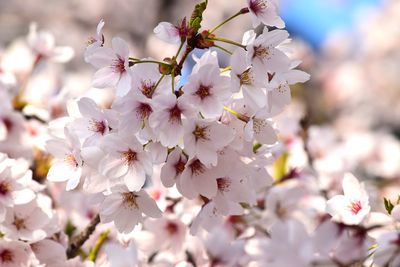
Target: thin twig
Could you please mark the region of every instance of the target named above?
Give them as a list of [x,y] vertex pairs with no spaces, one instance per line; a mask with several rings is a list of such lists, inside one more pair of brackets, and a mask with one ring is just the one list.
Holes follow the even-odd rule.
[[86,228],[78,235],[74,237],[71,241],[67,250],[67,256],[68,258],[72,258],[76,256],[77,255],[79,250],[82,246],[89,238],[91,234],[95,231],[96,227],[100,222],[100,218],[98,213],[90,222]]

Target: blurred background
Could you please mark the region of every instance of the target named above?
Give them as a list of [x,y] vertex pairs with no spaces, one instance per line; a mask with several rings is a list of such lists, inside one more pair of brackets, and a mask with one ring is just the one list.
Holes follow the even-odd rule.
[[[301,68],[311,74],[311,80],[300,87],[293,87],[294,107],[287,111],[302,115],[299,119],[308,132],[310,147],[316,162],[324,157],[324,151],[341,149],[339,155],[341,167],[345,164],[351,170],[356,171],[379,182],[383,179],[398,183],[400,176],[400,0],[281,0],[280,12],[293,39],[292,56],[303,60]],[[93,70],[82,58],[88,37],[94,35],[97,24],[102,17],[105,21],[104,33],[107,45],[113,36],[119,36],[129,41],[132,54],[136,57],[150,56],[160,60],[175,53],[176,47],[157,40],[151,30],[161,21],[176,23],[185,16],[189,16],[196,0],[88,0],[84,1],[46,0],[15,1],[0,0],[0,62],[12,61],[16,70],[23,69],[23,57],[12,56],[17,39],[25,39],[31,22],[37,22],[39,28],[52,32],[58,45],[71,46],[75,51],[75,58],[65,65],[51,68],[50,82],[30,85],[39,87],[34,92],[40,92],[41,88],[50,86],[82,92],[89,90]],[[210,0],[211,8],[207,9],[204,28],[212,27],[245,6],[245,1]],[[249,17],[243,16],[223,27],[217,34],[239,41],[243,32],[251,27]],[[318,142],[323,139],[331,141]]]

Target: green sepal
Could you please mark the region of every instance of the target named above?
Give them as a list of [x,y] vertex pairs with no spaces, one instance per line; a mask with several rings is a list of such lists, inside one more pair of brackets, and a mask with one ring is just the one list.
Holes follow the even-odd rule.
[[191,32],[197,33],[201,26],[201,24],[203,17],[203,13],[205,10],[207,6],[208,1],[204,1],[196,5],[192,14],[189,21],[189,28],[193,31]]
[[389,215],[390,213],[391,215],[392,209],[393,211],[394,206],[389,199],[385,198],[384,199],[384,204],[385,208]]

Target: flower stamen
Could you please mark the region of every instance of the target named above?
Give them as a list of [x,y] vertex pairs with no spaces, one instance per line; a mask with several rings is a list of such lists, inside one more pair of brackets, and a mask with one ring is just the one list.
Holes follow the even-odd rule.
[[100,133],[101,135],[105,135],[104,134],[106,130],[106,125],[104,121],[100,121],[92,120],[90,121],[91,127],[88,129],[94,132]]
[[200,85],[198,89],[194,94],[200,97],[201,100],[203,100],[208,97],[210,96],[210,87],[208,86]]
[[130,208],[133,208],[138,209],[138,206],[136,200],[138,196],[135,193],[131,192],[123,192],[125,193],[120,193],[122,194],[123,202],[124,205]]
[[191,133],[195,136],[195,140],[198,141],[199,139],[208,140],[209,140],[208,135],[207,128],[208,128],[207,126],[203,127],[196,125],[195,130]]
[[135,161],[139,160],[137,158],[137,153],[134,151],[130,149],[129,149],[126,151],[121,152],[123,160],[124,160],[127,165],[132,165]]
[[251,69],[250,67],[243,72],[242,73],[237,75],[240,81],[240,85],[249,85],[253,84],[254,80]]
[[113,61],[112,67],[114,71],[114,72],[118,73],[122,73],[126,71],[125,68],[125,60],[119,56],[117,56],[117,59]]
[[349,208],[353,215],[357,215],[362,208],[361,202],[359,201],[353,201],[349,206]]

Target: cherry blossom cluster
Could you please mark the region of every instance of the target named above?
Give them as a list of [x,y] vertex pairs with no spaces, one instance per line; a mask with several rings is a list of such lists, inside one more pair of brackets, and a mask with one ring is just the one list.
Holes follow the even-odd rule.
[[[116,37],[111,40],[111,47],[106,47],[103,33],[104,21],[99,22],[96,35],[90,39],[85,55],[85,60],[97,69],[93,79],[93,86],[99,88],[115,88],[115,98],[109,108],[102,108],[89,98],[81,98],[68,108],[68,116],[52,122],[51,132],[55,138],[47,142],[46,148],[55,158],[47,176],[48,181],[58,182],[66,181],[66,190],[72,190],[80,186],[83,191],[89,193],[103,193],[99,212],[102,223],[112,222],[120,232],[128,233],[146,217],[159,218],[162,214],[154,199],[150,197],[146,189],[146,184],[155,183],[158,178],[165,188],[175,188],[184,198],[195,199],[201,196],[206,203],[192,225],[192,230],[205,226],[201,219],[211,213],[217,216],[238,215],[243,213],[243,205],[256,205],[256,193],[269,184],[265,167],[268,157],[265,152],[278,141],[271,117],[280,113],[290,101],[290,84],[308,80],[308,74],[295,69],[299,62],[291,60],[279,46],[288,42],[288,32],[280,29],[270,30],[265,26],[259,36],[252,30],[245,32],[242,43],[237,43],[234,52],[226,50],[230,55],[230,67],[223,68],[219,65],[217,52],[209,50],[217,42],[236,43],[216,36],[213,30],[200,30],[201,17],[207,2],[198,5],[189,21],[185,19],[177,26],[162,21],[154,30],[157,36],[168,42],[181,44],[177,53],[174,57],[158,61],[151,58],[141,59],[130,57],[127,43],[123,39]],[[254,27],[263,24],[270,26],[283,27],[283,22],[276,13],[275,4],[262,1],[250,1],[237,15],[250,13]],[[199,58],[195,58],[196,63],[185,84],[180,83],[181,69],[186,57],[194,48],[209,49]],[[155,168],[160,168],[160,173],[155,175]]]
[[[66,85],[55,84],[45,86],[39,81],[51,81],[55,73],[40,78],[40,73],[50,66],[68,61],[74,55],[70,48],[56,46],[53,36],[32,24],[28,37],[18,49],[28,63],[24,70],[16,68],[10,51],[0,56],[0,190],[0,266],[100,267],[141,266],[213,267],[374,266],[400,266],[400,195],[389,191],[382,192],[362,176],[379,173],[393,191],[400,172],[390,156],[400,151],[398,143],[386,135],[380,136],[339,135],[340,128],[305,125],[302,105],[292,100],[290,85],[306,83],[310,75],[298,69],[301,61],[293,59],[289,35],[279,14],[278,0],[246,0],[239,11],[211,29],[202,28],[202,23],[213,4],[206,1],[198,3],[191,15],[174,24],[162,22],[155,27],[154,34],[163,41],[176,45],[177,52],[162,59],[140,58],[133,55],[127,42],[117,36],[110,40],[102,33],[106,23],[101,19],[94,36],[90,36],[83,59],[96,69],[91,82],[94,88],[112,92],[105,101],[83,93],[72,93]],[[241,42],[224,37],[223,26],[240,16],[250,16],[253,29],[244,33]],[[183,73],[187,60],[192,57],[195,63],[187,77]],[[222,65],[220,58],[222,54],[228,57],[228,64]],[[360,142],[370,145],[358,151]],[[358,173],[359,166],[366,166],[364,173]],[[195,50],[203,53],[195,57]]]

